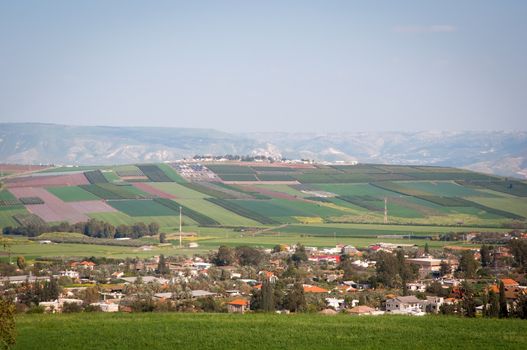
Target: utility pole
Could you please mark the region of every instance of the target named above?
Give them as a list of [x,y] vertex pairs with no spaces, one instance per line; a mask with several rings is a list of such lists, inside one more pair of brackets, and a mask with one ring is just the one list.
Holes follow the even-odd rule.
[[387,197],[384,197],[384,224],[387,224],[388,222],[388,218],[387,201]]
[[180,205],[179,210],[179,246],[181,249],[182,245],[182,208]]

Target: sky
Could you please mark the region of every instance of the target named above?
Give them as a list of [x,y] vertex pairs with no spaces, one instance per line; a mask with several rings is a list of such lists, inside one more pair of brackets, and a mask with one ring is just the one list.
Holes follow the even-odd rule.
[[231,132],[257,131],[324,132],[453,130],[526,130],[527,88],[527,1],[496,0],[412,1],[321,1],[111,1],[16,1],[0,0],[0,122],[36,122],[83,125],[143,126],[210,128]]

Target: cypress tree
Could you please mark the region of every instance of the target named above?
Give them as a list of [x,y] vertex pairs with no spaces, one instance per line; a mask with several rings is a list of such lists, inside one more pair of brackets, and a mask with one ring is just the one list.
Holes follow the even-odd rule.
[[508,310],[506,297],[505,292],[505,287],[502,281],[500,281],[499,290],[499,307],[500,305],[499,313],[499,317],[502,318],[507,318],[508,316]]

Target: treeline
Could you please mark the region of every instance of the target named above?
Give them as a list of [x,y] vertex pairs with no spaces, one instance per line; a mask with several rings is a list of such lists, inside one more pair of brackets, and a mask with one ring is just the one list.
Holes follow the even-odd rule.
[[32,224],[16,227],[7,226],[3,230],[3,234],[8,235],[21,235],[31,237],[35,237],[44,233],[55,232],[61,232],[80,233],[93,238],[107,238],[111,239],[116,238],[139,238],[145,236],[151,236],[159,233],[159,224],[154,222],[147,224],[141,222],[130,225],[121,225],[115,226],[103,221],[92,219],[86,222],[71,224],[64,222],[56,225],[40,224]]

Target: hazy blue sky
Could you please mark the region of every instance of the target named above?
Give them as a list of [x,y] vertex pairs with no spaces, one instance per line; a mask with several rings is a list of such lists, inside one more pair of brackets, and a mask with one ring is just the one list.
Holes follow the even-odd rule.
[[515,129],[526,130],[527,90],[527,1],[484,0],[424,1],[285,1],[46,1],[0,0],[0,122],[31,121],[85,125],[209,127],[229,131],[325,131]]

